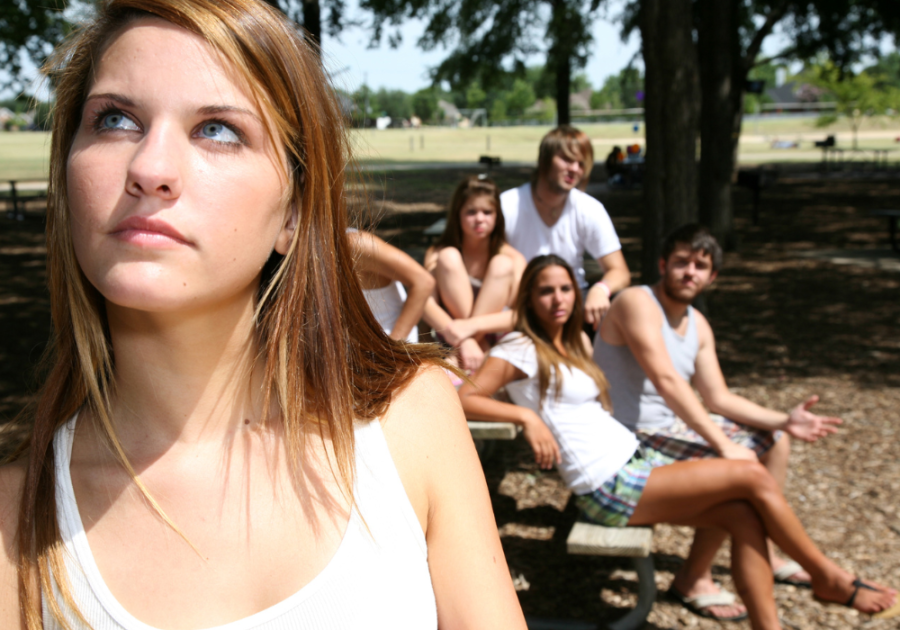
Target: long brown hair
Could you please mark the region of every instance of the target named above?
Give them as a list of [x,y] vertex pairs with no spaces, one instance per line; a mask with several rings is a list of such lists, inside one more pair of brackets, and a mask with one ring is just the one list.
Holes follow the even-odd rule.
[[448,210],[445,230],[437,244],[438,248],[449,247],[454,247],[462,252],[463,233],[461,227],[461,211],[469,199],[479,196],[485,196],[490,197],[494,205],[496,218],[494,228],[490,236],[489,247],[489,258],[497,255],[505,242],[505,223],[500,204],[499,189],[492,180],[483,175],[468,176],[459,184],[452,195]]
[[[582,370],[593,379],[599,390],[598,399],[608,411],[612,411],[608,382],[603,372],[595,363],[585,347],[582,339],[583,317],[583,298],[573,271],[566,261],[556,255],[548,254],[539,256],[531,260],[524,270],[515,304],[516,319],[515,330],[521,332],[532,340],[536,348],[538,368],[538,382],[540,394],[539,406],[542,407],[550,386],[551,376],[555,374],[554,396],[559,397],[563,376],[559,368],[561,364]],[[562,341],[567,355],[561,354],[547,334],[532,307],[532,294],[541,272],[552,266],[559,266],[566,270],[572,284],[575,296],[572,314],[563,326]]]
[[296,207],[297,225],[287,255],[273,254],[263,273],[256,315],[256,332],[264,369],[264,409],[277,408],[295,475],[299,473],[304,427],[317,427],[320,437],[330,436],[337,462],[335,477],[352,501],[354,420],[371,421],[386,411],[393,393],[410,381],[424,361],[440,362],[439,350],[391,341],[373,318],[357,281],[346,231],[345,177],[350,157],[341,109],[323,72],[317,53],[298,28],[259,0],[107,0],[98,4],[96,19],[72,35],[52,56],[44,70],[56,87],[47,214],[48,277],[53,327],[48,363],[50,367],[35,410],[32,434],[20,454],[28,447],[27,473],[20,507],[18,539],[20,606],[28,630],[42,629],[41,595],[62,628],[70,628],[54,596],[54,584],[80,621],[84,621],[73,602],[65,573],[55,499],[53,435],[79,408],[87,408],[125,468],[162,518],[178,531],[140,484],[116,436],[110,416],[110,397],[116,378],[103,297],[87,280],[74,257],[66,186],[68,157],[100,53],[123,28],[135,20],[154,16],[200,36],[232,66],[268,119],[267,132],[287,153],[285,209]]

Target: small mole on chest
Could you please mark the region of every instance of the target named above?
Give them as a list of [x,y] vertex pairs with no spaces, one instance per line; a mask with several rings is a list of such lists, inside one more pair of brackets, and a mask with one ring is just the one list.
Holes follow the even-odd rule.
[[245,425],[249,425],[250,424],[250,420],[249,419],[245,419],[244,422]]

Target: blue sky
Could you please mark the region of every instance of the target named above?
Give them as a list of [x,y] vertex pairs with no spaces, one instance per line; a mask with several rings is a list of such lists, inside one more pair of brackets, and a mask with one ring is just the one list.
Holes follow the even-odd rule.
[[[322,42],[327,65],[332,72],[337,72],[345,68],[336,78],[338,86],[352,91],[361,86],[365,78],[374,90],[382,87],[413,92],[429,85],[427,68],[435,66],[445,57],[448,51],[440,48],[430,52],[424,52],[415,45],[424,29],[424,21],[409,21],[402,26],[403,44],[397,49],[391,49],[384,41],[378,49],[367,49],[369,35],[365,29],[357,28],[350,29],[341,34],[339,41],[325,35]],[[621,41],[618,25],[612,22],[618,15],[617,2],[612,2],[613,8],[595,20],[593,31],[594,39],[593,51],[586,70],[589,81],[598,89],[606,77],[617,73],[630,62],[640,48],[640,38],[634,34],[626,44]],[[366,16],[358,12],[355,0],[350,0],[348,14],[366,20]],[[543,63],[543,56],[536,56],[532,62],[536,65]]]

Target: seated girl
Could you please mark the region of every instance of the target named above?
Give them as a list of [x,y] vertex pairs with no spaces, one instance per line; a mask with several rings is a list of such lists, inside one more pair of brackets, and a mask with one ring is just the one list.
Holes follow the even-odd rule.
[[352,229],[347,234],[357,259],[357,273],[367,302],[374,316],[383,329],[392,339],[418,343],[419,339],[417,325],[435,286],[434,278],[409,255],[373,234]]
[[55,93],[47,225],[47,258],[53,328],[47,381],[34,408],[30,440],[15,461],[0,467],[0,629],[105,630],[208,628],[275,630],[526,628],[498,536],[485,481],[455,393],[442,371],[439,348],[389,341],[365,303],[348,237],[345,180],[349,149],[341,106],[326,78],[318,52],[297,26],[262,0],[105,0],[49,62]]
[[512,311],[504,310],[512,307],[526,262],[521,254],[505,242],[505,227],[499,199],[499,191],[495,183],[483,175],[468,177],[459,184],[452,196],[448,211],[446,228],[438,244],[426,252],[424,266],[436,279],[436,301],[430,301],[426,308],[425,317],[444,341],[457,348],[464,368],[473,371],[479,367],[492,340],[487,334],[512,330]]
[[[896,608],[896,590],[859,579],[836,566],[815,546],[786,502],[773,478],[759,462],[714,459],[672,463],[650,449],[641,448],[633,434],[610,415],[606,378],[591,359],[591,347],[582,329],[582,300],[573,272],[561,258],[552,255],[535,257],[525,270],[516,303],[516,329],[492,350],[471,384],[466,384],[458,391],[469,420],[514,422],[522,426],[540,467],[548,469],[557,464],[562,478],[577,497],[577,503],[589,520],[607,526],[642,525],[667,522],[695,527],[716,527],[728,531],[732,539],[732,573],[755,630],[781,628],[773,595],[773,577],[766,550],[766,533],[811,575],[813,594],[822,600],[844,604],[867,614]],[[494,400],[489,397],[504,385],[515,405]]]

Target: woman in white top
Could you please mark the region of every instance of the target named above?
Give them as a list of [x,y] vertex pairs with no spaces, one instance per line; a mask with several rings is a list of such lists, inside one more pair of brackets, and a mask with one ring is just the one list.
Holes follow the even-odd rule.
[[463,368],[473,371],[481,365],[485,352],[492,344],[492,339],[486,336],[491,333],[508,332],[512,327],[511,307],[517,293],[519,280],[526,264],[524,257],[506,242],[503,216],[500,211],[499,190],[494,182],[484,175],[468,176],[457,186],[448,207],[446,228],[438,243],[426,252],[424,267],[435,276],[437,301],[431,300],[426,308],[425,319],[445,341],[457,349]]
[[435,286],[435,279],[409,255],[373,234],[352,229],[347,232],[353,249],[357,256],[358,275],[366,300],[376,319],[390,338],[415,343],[419,341],[417,325]]
[[[726,529],[732,536],[732,573],[755,629],[781,628],[773,596],[773,579],[766,552],[766,533],[811,573],[814,595],[824,600],[843,603],[870,614],[896,605],[896,591],[873,583],[862,582],[827,559],[811,541],[766,469],[757,462],[716,459],[668,464],[654,451],[640,447],[632,433],[610,416],[606,379],[591,359],[591,347],[582,329],[582,299],[572,270],[559,256],[547,255],[531,260],[524,273],[516,306],[516,330],[491,351],[481,370],[459,392],[467,418],[520,423],[541,467],[559,466],[561,476],[577,496],[578,505],[589,519],[608,526],[645,525],[660,522]],[[494,400],[489,397],[504,385],[515,405]]]
[[439,366],[438,349],[397,343],[386,336],[364,302],[346,232],[345,179],[348,151],[341,109],[325,77],[317,53],[279,12],[258,0],[114,0],[97,4],[97,16],[60,49],[48,66],[56,92],[47,220],[48,266],[54,334],[47,380],[35,408],[31,438],[17,460],[0,468],[0,628],[285,630],[289,628],[526,628],[500,545],[482,472],[454,391]]

